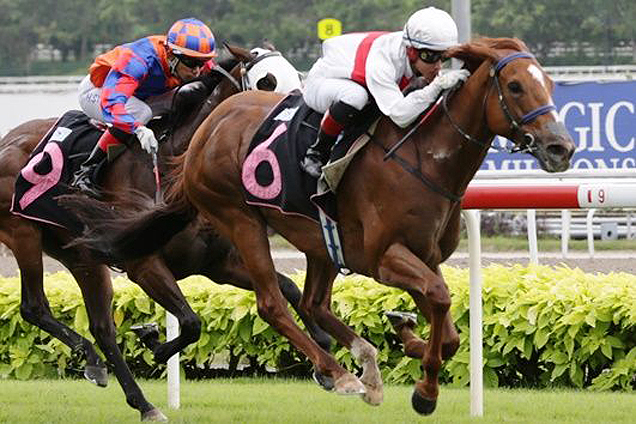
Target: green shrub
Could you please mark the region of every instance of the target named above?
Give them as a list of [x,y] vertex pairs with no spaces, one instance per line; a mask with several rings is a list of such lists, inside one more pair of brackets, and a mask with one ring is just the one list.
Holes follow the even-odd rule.
[[[636,373],[636,276],[624,273],[588,274],[567,267],[517,266],[508,267],[492,265],[483,269],[484,345],[484,378],[487,386],[524,387],[564,386],[632,390]],[[253,293],[231,287],[216,285],[201,277],[190,277],[179,284],[203,324],[202,338],[182,352],[181,361],[190,367],[190,374],[195,376],[198,368],[203,376],[212,363],[227,360],[228,356],[250,358],[259,364],[279,368],[306,360],[258,316]],[[380,365],[386,382],[411,382],[420,377],[420,361],[403,356],[400,342],[382,312],[389,310],[416,311],[409,294],[376,283],[367,277],[350,276],[336,280],[333,292],[333,310],[347,324],[378,347]],[[23,320],[19,314],[19,278],[7,278],[0,281],[0,377],[24,379],[71,374],[82,368],[82,359],[74,356],[68,347]],[[154,366],[151,352],[141,346],[130,329],[130,325],[155,321],[165,328],[165,312],[144,295],[138,287],[123,278],[114,279],[114,320],[118,328],[117,341],[136,375],[159,376],[165,368]],[[443,271],[452,296],[451,312],[460,335],[461,343],[457,354],[445,363],[441,377],[443,382],[458,386],[469,384],[469,297],[468,270],[444,266]],[[46,290],[54,315],[91,340],[87,317],[79,289],[67,273],[46,275]],[[338,360],[351,369],[356,368],[349,351],[337,345],[333,352]],[[422,316],[418,328],[424,338],[429,333]],[[292,278],[300,285],[304,275],[297,274]]]

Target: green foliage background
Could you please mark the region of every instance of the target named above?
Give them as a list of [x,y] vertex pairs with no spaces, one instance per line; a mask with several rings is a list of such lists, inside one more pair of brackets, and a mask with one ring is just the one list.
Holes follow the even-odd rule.
[[[566,267],[518,266],[507,267],[492,265],[483,270],[484,344],[484,376],[487,387],[585,387],[593,389],[634,390],[636,375],[636,276],[624,273],[598,274],[594,275]],[[286,340],[276,334],[257,314],[253,293],[230,287],[216,285],[201,277],[190,277],[180,284],[190,303],[203,322],[202,338],[182,353],[181,364],[195,364],[201,370],[227,356],[230,348],[234,356],[254,357],[259,364],[275,367],[287,366],[293,361],[305,361]],[[383,314],[387,310],[415,311],[409,294],[376,283],[367,277],[352,276],[337,280],[333,293],[333,309],[345,322],[378,347],[380,365],[386,382],[413,382],[421,376],[420,361],[404,357],[398,340]],[[19,315],[19,278],[4,278],[0,285],[0,378],[30,379],[63,375],[70,369],[80,369],[84,366],[65,345],[27,323]],[[154,368],[152,353],[141,347],[129,329],[131,325],[154,321],[160,323],[164,333],[165,313],[145,296],[137,286],[122,278],[115,279],[114,321],[118,327],[118,341],[130,365],[138,375]],[[444,266],[443,271],[452,295],[452,315],[461,337],[461,347],[455,356],[443,365],[442,382],[462,387],[469,383],[469,296],[468,270]],[[79,290],[67,273],[57,273],[46,276],[46,289],[54,315],[90,339],[87,317]],[[339,346],[335,350],[336,358],[352,370],[356,367],[348,351]],[[420,315],[419,327],[425,337],[428,329]],[[298,284],[304,279],[301,273],[292,277]]]
[[[164,34],[175,19],[194,16],[209,24],[219,41],[224,40],[247,46],[259,45],[264,38],[270,39],[300,70],[307,70],[321,46],[315,32],[318,20],[328,17],[338,18],[342,23],[344,32],[376,30],[400,30],[409,14],[422,7],[432,5],[451,11],[451,0],[360,0],[353,2],[334,0],[212,0],[192,0],[185,2],[162,0],[97,0],[90,2],[79,0],[0,0],[0,75],[23,75],[71,73],[83,74],[94,55],[95,48],[101,45],[116,45],[151,34]],[[523,0],[471,0],[472,30],[474,35],[518,37],[524,40],[544,65],[571,65],[636,63],[636,3],[632,0],[617,0],[610,2],[602,0],[538,0],[531,2]],[[37,44],[48,44],[61,51],[63,62],[37,62],[32,54]],[[573,49],[554,56],[548,56],[549,49],[562,42]],[[611,49],[622,46],[632,51],[631,55],[617,57]],[[585,48],[591,48],[593,52],[585,52]],[[72,61],[72,66],[61,64]]]

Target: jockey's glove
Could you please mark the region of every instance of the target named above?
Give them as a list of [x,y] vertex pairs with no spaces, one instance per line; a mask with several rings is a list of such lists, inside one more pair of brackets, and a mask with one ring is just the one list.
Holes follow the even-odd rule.
[[436,101],[443,90],[455,86],[458,82],[466,80],[470,74],[468,70],[450,70],[442,75],[438,75],[432,82],[425,87],[413,90],[400,101],[393,104],[389,113],[387,113],[396,124],[403,128],[411,123],[425,110]]
[[444,73],[437,76],[431,83],[431,85],[435,84],[442,90],[448,89],[453,87],[460,82],[464,82],[470,74],[469,70],[463,69],[457,70],[450,70]]
[[143,125],[136,128],[134,132],[139,140],[141,146],[147,153],[151,154],[157,151],[158,147],[158,142],[152,130]]

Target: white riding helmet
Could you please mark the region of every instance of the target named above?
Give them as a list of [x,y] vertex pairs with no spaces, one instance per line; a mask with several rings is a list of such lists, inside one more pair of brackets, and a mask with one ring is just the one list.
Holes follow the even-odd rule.
[[451,16],[445,11],[432,7],[427,7],[416,12],[409,17],[403,31],[403,41],[406,46],[410,46],[416,49],[426,49],[438,51],[445,50],[453,46],[458,44],[458,30],[456,24]]

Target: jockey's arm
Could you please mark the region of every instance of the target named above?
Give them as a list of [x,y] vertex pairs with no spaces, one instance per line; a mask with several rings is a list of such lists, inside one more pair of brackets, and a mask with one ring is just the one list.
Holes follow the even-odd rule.
[[101,105],[105,120],[109,123],[125,132],[132,134],[142,123],[137,121],[126,109],[126,104],[130,98],[134,95],[141,82],[146,76],[148,68],[146,64],[131,52],[125,52],[128,54],[122,54],[108,74],[104,82],[101,99]]
[[437,77],[429,84],[422,88],[414,90],[405,96],[396,82],[402,75],[396,75],[395,67],[385,61],[380,60],[371,67],[367,66],[367,87],[374,98],[381,112],[390,118],[397,125],[404,128],[410,124],[435,101],[443,90],[454,85],[460,80],[466,80],[469,71],[450,71],[451,76]]

